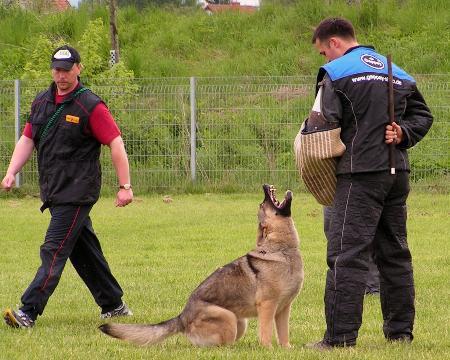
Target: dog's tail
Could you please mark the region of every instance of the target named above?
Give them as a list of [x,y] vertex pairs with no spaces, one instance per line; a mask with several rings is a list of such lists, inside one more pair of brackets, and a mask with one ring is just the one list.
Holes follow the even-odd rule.
[[112,337],[128,341],[142,346],[147,345],[155,344],[176,333],[182,331],[184,327],[179,316],[155,325],[125,324],[109,323],[101,325],[99,328],[102,332]]

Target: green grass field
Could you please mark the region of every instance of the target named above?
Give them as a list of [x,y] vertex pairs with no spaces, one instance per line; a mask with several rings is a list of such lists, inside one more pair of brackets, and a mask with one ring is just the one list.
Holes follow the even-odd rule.
[[[446,359],[450,358],[450,260],[449,256],[450,202],[448,195],[411,194],[409,205],[409,242],[413,253],[416,284],[416,311],[415,340],[412,345],[387,344],[382,335],[382,322],[378,296],[366,298],[363,323],[357,348],[318,353],[303,348],[305,343],[320,339],[324,331],[323,292],[326,267],[321,208],[306,194],[294,194],[293,217],[300,235],[306,275],[304,288],[294,304],[291,320],[291,342],[295,347],[290,350],[279,349],[276,344],[272,350],[263,349],[258,345],[256,321],[250,320],[248,333],[235,345],[222,348],[200,349],[194,347],[181,335],[174,336],[162,344],[151,347],[141,348],[106,337],[96,329],[100,324],[99,309],[69,263],[66,268],[60,283],[35,327],[29,330],[13,330],[0,323],[0,359],[152,359],[156,358],[211,359],[231,358],[240,359]],[[262,194],[232,194],[174,195],[171,203],[164,203],[161,196],[138,197],[132,205],[124,209],[114,208],[112,198],[103,199],[93,208],[92,219],[109,263],[125,292],[125,300],[136,314],[131,318],[118,320],[136,323],[157,322],[173,317],[181,311],[188,296],[201,280],[218,267],[242,255],[254,246],[256,234],[256,209],[263,196]],[[49,218],[48,212],[41,214],[38,209],[41,203],[36,199],[7,197],[0,199],[0,238],[2,249],[0,256],[0,307],[16,306],[40,263],[38,253]]]

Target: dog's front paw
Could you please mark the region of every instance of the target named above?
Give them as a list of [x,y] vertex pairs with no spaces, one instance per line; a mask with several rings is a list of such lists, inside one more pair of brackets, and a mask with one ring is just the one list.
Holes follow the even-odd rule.
[[261,345],[267,349],[272,349],[273,347],[271,342],[261,342]]

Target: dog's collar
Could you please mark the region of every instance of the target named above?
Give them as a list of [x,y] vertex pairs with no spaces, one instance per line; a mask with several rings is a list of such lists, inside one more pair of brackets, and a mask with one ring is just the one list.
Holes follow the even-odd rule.
[[249,252],[248,255],[252,257],[257,258],[268,261],[285,262],[287,262],[286,258],[282,251],[273,252],[269,250],[264,247],[257,247],[257,248]]

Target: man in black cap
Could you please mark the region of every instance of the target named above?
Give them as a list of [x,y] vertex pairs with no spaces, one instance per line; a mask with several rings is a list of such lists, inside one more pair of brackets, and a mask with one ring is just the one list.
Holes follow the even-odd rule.
[[37,152],[40,192],[43,204],[41,210],[49,209],[51,218],[44,242],[40,249],[41,264],[33,280],[21,298],[22,305],[18,310],[6,309],[4,313],[5,322],[11,327],[20,328],[28,328],[34,325],[38,315],[42,315],[49,298],[56,288],[67,260],[69,259],[101,308],[101,319],[117,316],[132,315],[131,311],[122,300],[123,291],[111,272],[93,228],[89,213],[99,197],[101,184],[100,149],[102,144],[110,147],[112,160],[118,179],[118,190],[116,198],[116,206],[123,207],[132,202],[133,194],[131,189],[128,160],[120,131],[105,104],[100,98],[82,85],[79,78],[81,70],[81,59],[77,50],[65,44],[54,51],[51,60],[51,67],[53,82],[49,88],[37,95],[31,106],[31,112],[21,137],[15,147],[6,175],[0,185],[8,192],[15,184],[15,176],[22,168],[31,156],[35,147]]
[[65,45],[58,48],[53,52],[51,62],[51,69],[63,69],[67,71],[71,70],[74,64],[81,64],[81,57],[76,49],[67,45]]

